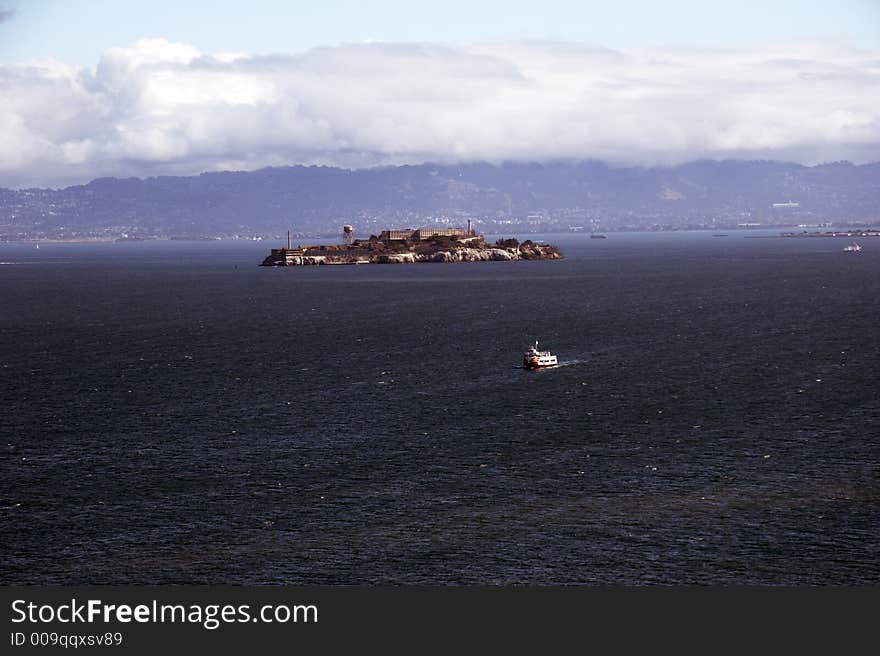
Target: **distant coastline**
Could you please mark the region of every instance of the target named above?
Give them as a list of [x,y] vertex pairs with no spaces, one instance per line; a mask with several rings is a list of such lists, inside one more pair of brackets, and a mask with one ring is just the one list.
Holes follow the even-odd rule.
[[781,233],[781,237],[792,238],[818,238],[839,237],[852,238],[857,237],[861,238],[874,237],[880,237],[880,229],[873,229],[859,230],[851,229],[849,230],[821,231],[811,232],[804,231],[802,232],[785,232]]
[[0,241],[88,239],[182,236],[277,239],[292,221],[303,239],[330,237],[342,223],[355,224],[364,236],[378,231],[389,221],[441,226],[471,219],[482,233],[492,235],[699,230],[728,231],[742,227],[786,230],[871,228],[880,220],[876,181],[880,163],[854,165],[842,162],[810,167],[773,161],[700,160],[671,167],[619,167],[596,161],[575,161],[564,164],[512,163],[427,164],[358,169],[311,166],[280,166],[247,171],[212,171],[198,175],[137,178],[97,178],[87,183],[56,189],[0,188]]
[[[607,236],[631,233],[664,233],[697,232],[712,233],[713,237],[725,236],[730,237],[741,236],[750,237],[757,231],[765,233],[776,230],[776,234],[762,234],[761,238],[783,237],[788,238],[856,238],[880,236],[880,227],[875,224],[867,225],[844,225],[835,230],[811,231],[804,230],[796,231],[790,230],[795,226],[767,224],[756,227],[726,227],[727,232],[719,233],[717,228],[679,228],[669,227],[649,229],[608,229],[602,233]],[[181,242],[269,242],[283,238],[276,234],[255,234],[253,235],[218,235],[190,236],[174,235],[112,236],[38,237],[0,238],[0,244],[100,244],[149,242],[154,243]],[[587,233],[578,231],[558,229],[524,233],[528,235],[582,235],[589,238],[596,238]],[[298,233],[297,239],[313,239],[317,241],[334,238],[329,233],[310,234]],[[496,233],[493,237],[497,237],[500,233]]]

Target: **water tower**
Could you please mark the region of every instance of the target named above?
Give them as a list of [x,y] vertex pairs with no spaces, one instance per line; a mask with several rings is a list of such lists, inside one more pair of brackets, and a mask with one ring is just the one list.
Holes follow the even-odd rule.
[[343,226],[343,243],[346,245],[351,245],[353,238],[353,226],[347,224]]

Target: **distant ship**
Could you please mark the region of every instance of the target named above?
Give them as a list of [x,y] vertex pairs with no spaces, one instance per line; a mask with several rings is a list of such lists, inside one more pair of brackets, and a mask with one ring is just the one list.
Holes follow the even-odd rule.
[[591,234],[590,237],[592,239],[605,239],[607,238],[606,235],[600,234]]
[[544,367],[554,366],[558,365],[557,356],[552,354],[548,351],[538,351],[538,341],[536,341],[534,347],[530,347],[524,354],[523,361],[524,368],[533,369]]
[[847,252],[860,252],[863,248],[858,244],[854,242],[850,245],[846,246],[843,250]]

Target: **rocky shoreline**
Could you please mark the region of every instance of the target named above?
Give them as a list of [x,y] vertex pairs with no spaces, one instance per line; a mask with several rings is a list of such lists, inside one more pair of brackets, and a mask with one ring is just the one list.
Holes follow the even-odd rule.
[[464,239],[441,238],[415,242],[386,243],[373,238],[356,242],[350,245],[318,245],[275,249],[262,261],[261,266],[299,266],[355,264],[399,264],[429,262],[434,263],[533,260],[556,260],[564,258],[556,246],[526,240],[521,243],[514,239],[500,240],[489,246],[481,235]]

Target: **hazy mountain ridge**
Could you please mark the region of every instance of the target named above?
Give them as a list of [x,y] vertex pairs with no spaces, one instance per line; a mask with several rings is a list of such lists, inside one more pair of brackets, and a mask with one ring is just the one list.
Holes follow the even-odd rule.
[[450,165],[429,164],[354,170],[314,166],[267,168],[249,172],[217,172],[188,177],[100,178],[87,184],[58,189],[0,189],[0,237],[60,236],[277,234],[289,228],[302,233],[336,232],[342,223],[354,223],[357,233],[375,232],[383,227],[424,225],[439,222],[463,224],[469,217],[488,233],[501,226],[551,230],[580,226],[584,229],[714,227],[747,222],[769,224],[811,222],[866,223],[880,221],[880,163],[858,165],[842,162],[813,166],[767,161],[704,160],[663,168],[614,167],[598,162],[493,165],[485,163]]

